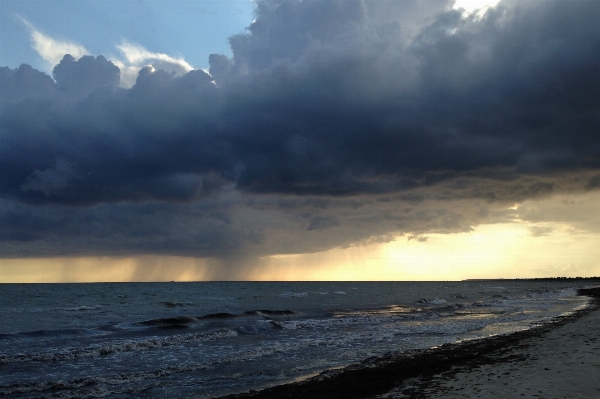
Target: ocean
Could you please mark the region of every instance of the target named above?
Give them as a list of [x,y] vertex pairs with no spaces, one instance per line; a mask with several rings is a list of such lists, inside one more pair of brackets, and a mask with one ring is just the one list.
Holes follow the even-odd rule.
[[372,357],[527,329],[586,306],[589,299],[576,295],[582,281],[535,281],[492,280],[453,282],[202,282],[180,283],[0,284],[0,397],[7,398],[210,398],[264,388],[307,378],[328,369],[344,367]]

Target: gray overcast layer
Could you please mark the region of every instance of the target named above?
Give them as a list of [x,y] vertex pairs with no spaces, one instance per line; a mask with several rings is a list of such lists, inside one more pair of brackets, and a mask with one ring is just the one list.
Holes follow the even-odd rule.
[[499,221],[504,217],[499,206],[562,191],[589,190],[600,186],[600,2],[596,0],[503,1],[480,20],[451,9],[452,1],[282,0],[257,2],[256,19],[244,34],[230,37],[233,59],[215,53],[210,56],[210,75],[198,69],[179,77],[146,66],[131,89],[118,88],[120,70],[103,56],[75,59],[67,54],[50,76],[24,65],[17,69],[0,68],[0,256],[115,255],[154,253],[221,257],[307,252],[370,242],[389,241],[394,235],[468,231],[480,223]]

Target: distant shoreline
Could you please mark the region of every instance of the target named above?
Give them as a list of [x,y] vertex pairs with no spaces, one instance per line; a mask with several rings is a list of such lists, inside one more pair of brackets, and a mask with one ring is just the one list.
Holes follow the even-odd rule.
[[[419,395],[419,382],[427,381],[456,367],[471,370],[480,366],[509,361],[511,356],[505,357],[507,352],[518,350],[520,343],[529,338],[538,339],[557,328],[576,321],[586,315],[596,311],[600,304],[600,287],[579,289],[577,294],[593,297],[590,306],[566,316],[559,316],[549,323],[530,329],[509,334],[443,345],[425,350],[416,350],[369,359],[342,369],[323,372],[319,375],[303,381],[276,386],[262,390],[224,396],[220,399],[235,399],[248,398],[257,399],[334,398],[359,399],[377,397],[428,397],[422,391]],[[413,381],[410,387],[403,386],[407,380]],[[396,392],[399,396],[389,392]]]
[[486,279],[466,279],[460,281],[600,281],[600,277],[596,276],[594,277],[549,277],[527,278],[508,278]]

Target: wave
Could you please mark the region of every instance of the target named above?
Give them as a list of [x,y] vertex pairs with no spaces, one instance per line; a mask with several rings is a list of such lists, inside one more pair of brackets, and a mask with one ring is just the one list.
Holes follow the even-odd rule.
[[289,316],[294,314],[296,313],[290,310],[254,310],[252,311],[247,311],[243,313],[246,315],[254,315],[261,316],[265,317],[265,316],[269,317],[276,316]]
[[68,308],[58,308],[58,310],[69,311],[82,311],[97,310],[102,308],[102,306],[100,305],[95,305],[93,306],[83,306]]
[[280,294],[280,296],[285,297],[307,297],[308,293],[306,292],[284,292]]
[[176,335],[164,338],[157,337],[140,339],[130,339],[108,344],[90,346],[85,348],[74,348],[56,352],[50,352],[26,354],[8,355],[0,355],[0,364],[31,362],[32,361],[61,361],[100,356],[104,356],[118,352],[147,350],[157,348],[179,345],[187,343],[210,341],[225,338],[235,337],[239,334],[231,329],[223,328],[205,333],[193,334]]
[[260,316],[266,318],[277,316],[289,316],[295,314],[295,312],[288,310],[275,310],[261,309],[259,310],[254,310],[246,311],[241,314],[234,314],[223,312],[219,313],[215,313],[197,317],[197,319],[201,320],[220,319],[229,319],[245,317],[254,316]]
[[282,318],[288,317],[297,314],[290,310],[280,310],[258,309],[256,310],[250,310],[239,314],[235,314],[224,312],[213,313],[200,316],[180,316],[164,318],[151,319],[128,324],[122,324],[121,327],[125,328],[133,326],[139,326],[156,327],[162,329],[171,329],[186,328],[195,323],[202,321],[221,320],[238,319],[250,317],[262,317],[263,319]]
[[417,301],[418,303],[427,304],[439,305],[448,303],[447,302],[447,300],[443,298],[435,298],[431,299],[421,299]]
[[309,330],[325,330],[349,326],[364,326],[369,325],[378,326],[384,321],[409,321],[429,319],[436,319],[440,317],[436,312],[420,312],[418,313],[407,313],[401,314],[397,313],[392,315],[376,314],[351,315],[331,318],[322,318],[295,320],[272,320],[271,324],[277,328],[292,330],[298,330],[302,329]]
[[[309,293],[309,292],[294,292],[290,291],[286,291],[279,294],[282,297],[307,297]],[[348,294],[344,291],[339,290],[337,291],[317,291],[311,292],[310,291],[311,294],[326,295],[336,294],[341,295],[346,295]],[[355,289],[357,288],[353,288],[351,289]]]
[[[53,381],[22,383],[0,386],[0,395],[6,395],[25,394],[34,392],[43,393],[50,391],[47,395],[37,397],[79,398],[84,397],[103,397],[113,394],[137,393],[166,384],[166,382],[154,383],[150,380],[163,379],[174,374],[195,372],[222,364],[240,363],[241,362],[288,351],[300,347],[303,343],[292,342],[286,345],[282,344],[271,344],[240,351],[220,358],[216,360],[204,362],[190,362],[176,366],[171,366],[153,370],[128,373],[123,373],[81,378],[68,381]],[[136,382],[143,382],[148,380],[148,383],[140,385],[131,385]],[[239,377],[239,372],[231,378]],[[197,381],[201,385],[204,381]]]
[[191,302],[184,302],[166,301],[162,301],[158,303],[168,308],[179,307],[188,306],[194,304]]
[[346,295],[347,293],[343,291],[328,291],[324,292],[314,292],[314,293],[322,295],[337,294]]
[[202,316],[198,317],[198,319],[206,320],[215,319],[229,319],[239,317],[235,315],[230,313],[225,312],[222,312],[218,313],[209,314]]
[[198,321],[198,318],[186,316],[176,316],[178,317],[167,318],[163,318],[153,319],[139,322],[136,324],[154,326],[158,326],[162,328],[178,328],[187,327],[188,324],[194,323]]
[[106,332],[91,329],[81,328],[68,328],[64,329],[48,329],[25,331],[19,331],[4,333],[0,333],[0,340],[5,339],[33,338],[37,339],[41,337],[50,337],[73,336],[93,336],[106,334]]

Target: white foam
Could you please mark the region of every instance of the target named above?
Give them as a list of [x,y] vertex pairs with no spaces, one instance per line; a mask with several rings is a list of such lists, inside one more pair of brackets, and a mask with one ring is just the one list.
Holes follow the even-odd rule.
[[[296,342],[279,343],[275,342],[264,343],[258,347],[253,347],[220,357],[216,360],[204,362],[189,362],[175,366],[166,367],[154,370],[131,373],[124,373],[91,377],[68,381],[63,380],[47,382],[40,382],[25,384],[16,384],[9,386],[0,386],[0,394],[21,394],[30,392],[52,390],[57,391],[64,390],[60,392],[52,392],[51,397],[69,398],[92,397],[100,397],[116,393],[125,393],[143,389],[147,387],[134,388],[129,385],[134,382],[163,378],[178,373],[194,372],[222,364],[238,363],[280,353],[284,353],[299,349],[307,345],[304,339]],[[101,386],[89,388],[84,387],[99,383],[109,385],[110,389]],[[119,385],[124,387],[120,390]],[[226,335],[232,335],[226,333],[222,331]]]
[[284,292],[280,294],[280,296],[285,297],[307,297],[308,293],[306,292]]
[[239,334],[235,331],[227,328],[223,328],[206,333],[198,334],[186,334],[176,335],[165,338],[154,337],[135,340],[136,339],[125,340],[115,343],[88,347],[84,348],[74,348],[56,352],[9,355],[0,355],[0,364],[29,362],[30,361],[60,361],[99,356],[103,356],[118,352],[147,350],[162,347],[180,345],[186,343],[210,341],[225,338],[235,337]]
[[435,298],[431,299],[422,299],[418,301],[420,303],[424,303],[428,304],[439,305],[447,303],[447,300],[443,298]]
[[281,328],[291,330],[325,330],[335,328],[344,328],[353,326],[362,327],[370,325],[375,326],[379,326],[383,323],[390,322],[399,322],[401,323],[415,320],[432,319],[440,318],[438,314],[434,312],[420,312],[411,314],[401,313],[386,313],[376,314],[354,315],[330,318],[316,319],[307,319],[280,321],[271,321],[271,323]]
[[68,311],[84,311],[101,309],[103,307],[100,305],[96,305],[92,306],[82,306],[70,308],[59,308],[59,310]]
[[324,292],[313,292],[316,294],[323,295],[338,294],[342,295],[346,295],[347,293],[343,291],[326,291]]

